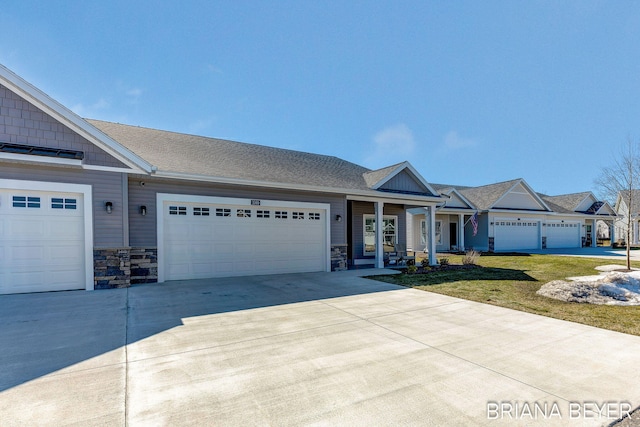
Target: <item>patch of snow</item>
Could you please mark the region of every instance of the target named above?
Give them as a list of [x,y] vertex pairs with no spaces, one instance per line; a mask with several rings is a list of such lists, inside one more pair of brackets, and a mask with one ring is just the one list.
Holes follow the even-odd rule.
[[536,293],[540,295],[569,302],[614,305],[640,305],[640,271],[624,272],[620,271],[620,267],[615,265],[616,269],[606,268],[611,266],[604,266],[597,269],[604,272],[599,275],[576,277],[565,280],[556,280],[543,285]]

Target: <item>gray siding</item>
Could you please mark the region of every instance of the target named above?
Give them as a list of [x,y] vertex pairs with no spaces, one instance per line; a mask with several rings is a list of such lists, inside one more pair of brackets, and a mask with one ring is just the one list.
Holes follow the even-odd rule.
[[[366,202],[353,201],[351,214],[352,230],[352,237],[353,243],[351,248],[349,248],[352,259],[358,259],[373,258],[368,256],[363,256],[364,244],[364,221],[363,216],[366,214],[374,214],[375,210],[374,203]],[[400,244],[406,244],[406,213],[404,205],[397,205],[385,204],[383,210],[383,215],[396,215],[398,219],[397,239]]]
[[[331,244],[346,244],[346,201],[344,197],[334,195],[296,192],[290,192],[282,190],[260,189],[246,187],[228,186],[177,180],[169,180],[146,177],[129,177],[129,191],[130,245],[136,247],[157,246],[156,201],[157,193],[181,194],[220,197],[231,197],[257,199],[307,202],[314,203],[329,203],[331,210]],[[147,206],[147,216],[140,215],[139,210],[141,205]],[[341,215],[343,220],[338,223],[335,219],[336,215]],[[145,182],[144,186],[140,186],[140,182]]]
[[0,142],[4,142],[28,145],[75,150],[85,152],[85,164],[118,167],[126,166],[99,148],[78,135],[66,126],[51,117],[35,106],[14,93],[4,86],[0,84]]
[[[93,186],[93,212],[94,246],[100,248],[120,247],[125,246],[123,230],[125,215],[122,204],[123,196],[122,178],[120,173],[89,171],[73,168],[45,167],[4,163],[0,165],[0,178],[34,181],[56,182],[78,184],[87,184]],[[104,206],[106,201],[111,201],[113,205],[113,214],[107,214]]]
[[392,190],[396,190],[412,192],[425,192],[426,190],[422,185],[415,181],[413,177],[405,171],[401,172],[392,178],[381,187],[383,189]]

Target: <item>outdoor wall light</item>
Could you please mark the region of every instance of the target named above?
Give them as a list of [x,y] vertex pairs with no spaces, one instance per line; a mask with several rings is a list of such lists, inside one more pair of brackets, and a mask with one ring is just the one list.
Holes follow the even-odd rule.
[[341,222],[342,220],[342,216],[340,215],[336,215],[335,219],[336,219],[337,222]]
[[113,209],[113,203],[109,201],[108,200],[105,204],[105,207],[107,214],[111,214]]
[[147,212],[147,207],[145,205],[141,205],[139,211],[142,216],[146,216]]

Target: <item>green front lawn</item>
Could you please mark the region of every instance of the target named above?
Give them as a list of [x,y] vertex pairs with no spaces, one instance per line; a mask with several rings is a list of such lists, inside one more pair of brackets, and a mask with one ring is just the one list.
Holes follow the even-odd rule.
[[[493,255],[483,254],[478,260],[478,268],[468,270],[434,271],[426,274],[375,276],[370,278],[396,284],[518,310],[636,335],[640,335],[640,306],[607,306],[564,302],[536,295],[536,291],[547,282],[572,276],[581,276],[599,274],[594,268],[601,265],[614,264],[625,265],[625,260],[611,260],[543,255]],[[450,264],[461,264],[462,256],[449,256]],[[633,263],[633,267],[640,267],[640,263]]]

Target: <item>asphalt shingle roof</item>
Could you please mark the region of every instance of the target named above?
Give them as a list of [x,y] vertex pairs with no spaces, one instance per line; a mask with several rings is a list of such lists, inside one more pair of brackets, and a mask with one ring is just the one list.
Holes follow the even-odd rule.
[[275,183],[306,185],[359,190],[371,190],[364,175],[373,176],[377,172],[333,156],[329,156],[206,137],[87,119],[88,122],[136,154],[157,167],[158,171]]
[[563,195],[554,196],[550,196],[538,194],[549,206],[553,211],[560,213],[575,213],[578,206],[582,201],[591,194],[588,192],[583,192],[579,193],[575,193]]

